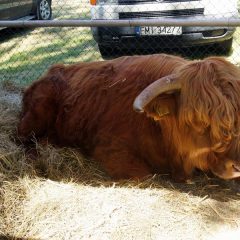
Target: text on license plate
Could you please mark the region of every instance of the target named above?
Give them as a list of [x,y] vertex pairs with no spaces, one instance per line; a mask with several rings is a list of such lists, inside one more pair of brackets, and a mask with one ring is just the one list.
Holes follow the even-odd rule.
[[181,35],[182,33],[182,27],[176,26],[145,26],[143,27],[137,27],[136,29],[136,33],[139,35]]

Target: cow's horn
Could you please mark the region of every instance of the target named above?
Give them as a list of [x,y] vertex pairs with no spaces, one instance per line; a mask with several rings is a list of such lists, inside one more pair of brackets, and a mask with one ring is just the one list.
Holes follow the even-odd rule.
[[134,110],[138,112],[142,112],[144,111],[144,107],[156,97],[164,93],[168,93],[178,91],[180,91],[181,87],[181,84],[176,80],[176,76],[177,75],[173,74],[161,78],[157,80],[144,89],[136,98],[133,105]]

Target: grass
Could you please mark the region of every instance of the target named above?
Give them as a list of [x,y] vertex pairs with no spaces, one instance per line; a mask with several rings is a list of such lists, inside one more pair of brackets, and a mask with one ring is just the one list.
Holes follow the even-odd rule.
[[[24,30],[24,32],[14,33],[21,35],[9,41],[4,41],[2,50],[0,51],[1,71],[0,81],[6,80],[13,81],[23,84],[27,84],[35,79],[52,64],[59,62],[69,63],[79,61],[89,61],[100,58],[95,42],[91,37],[89,29],[79,29],[79,33],[75,34],[76,29],[70,28],[65,28],[63,29],[46,29]],[[14,48],[11,48],[11,42],[14,41]]]
[[[51,65],[59,62],[70,63],[80,61],[88,61],[100,59],[100,55],[98,51],[97,45],[93,39],[90,28],[53,28],[21,29],[5,29],[1,31],[0,38],[0,64],[0,82],[5,80],[9,81],[13,81],[21,84],[26,85],[36,79]],[[70,1],[53,1],[53,14],[55,19],[76,18],[80,18],[89,17],[89,12],[90,6],[87,1],[78,1],[74,0]]]

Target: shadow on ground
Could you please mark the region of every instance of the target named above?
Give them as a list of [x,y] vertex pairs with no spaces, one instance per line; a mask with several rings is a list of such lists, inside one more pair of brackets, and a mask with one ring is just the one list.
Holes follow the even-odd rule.
[[135,54],[139,55],[144,54],[142,55],[161,53],[170,54],[179,56],[190,59],[201,59],[210,56],[224,56],[224,57],[228,56],[232,53],[230,51],[228,55],[227,55],[222,51],[219,49],[217,45],[213,44],[209,45],[199,46],[180,48],[181,47],[175,48],[166,48],[158,49],[160,48],[154,49],[155,48],[145,49],[134,50],[132,49],[115,49],[109,50],[111,56],[107,56],[103,58],[107,59],[111,59],[125,55],[135,55]]
[[0,233],[0,240],[40,240],[42,239],[32,238],[25,238],[19,237],[21,238],[17,237],[16,237],[8,235],[1,235]]

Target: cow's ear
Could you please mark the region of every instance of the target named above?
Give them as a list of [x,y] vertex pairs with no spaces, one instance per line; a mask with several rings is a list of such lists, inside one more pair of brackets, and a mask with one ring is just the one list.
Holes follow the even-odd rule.
[[176,112],[176,104],[175,95],[173,94],[166,94],[159,96],[154,99],[144,107],[144,112],[147,116],[153,118],[156,122],[164,117],[177,113]]

